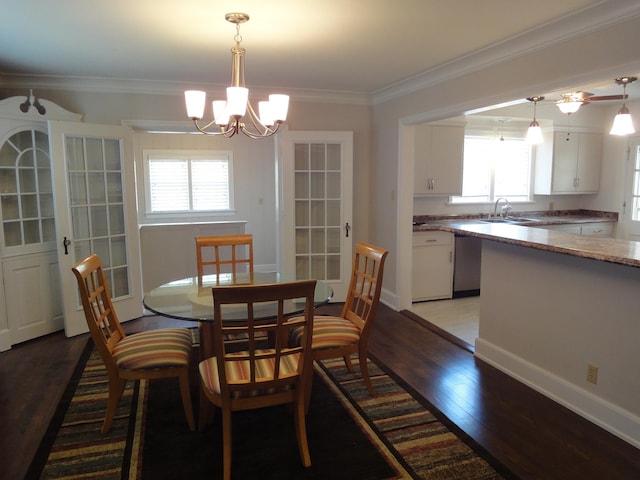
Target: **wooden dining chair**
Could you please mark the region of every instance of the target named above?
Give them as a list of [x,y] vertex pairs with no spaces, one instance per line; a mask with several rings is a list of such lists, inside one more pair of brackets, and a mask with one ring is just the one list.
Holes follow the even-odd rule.
[[185,416],[190,430],[195,430],[195,424],[189,386],[190,358],[192,346],[191,332],[186,328],[158,329],[127,335],[124,331],[113,307],[105,275],[100,259],[95,253],[71,267],[77,281],[86,320],[94,343],[104,363],[109,383],[108,403],[105,417],[102,427],[102,433],[106,433],[110,430],[116,410],[127,380],[153,379],[171,377],[178,377]]
[[[212,287],[214,306],[214,356],[200,362],[199,367],[202,388],[207,399],[222,410],[223,448],[223,479],[229,480],[231,476],[232,442],[232,412],[285,404],[292,404],[299,451],[303,465],[308,468],[311,464],[307,440],[305,418],[305,399],[306,385],[312,378],[311,336],[313,319],[315,280],[305,280],[294,282],[260,285]],[[225,321],[225,308],[227,304],[246,306],[246,321]],[[285,317],[285,303],[291,301],[301,302],[305,313],[290,323]],[[259,320],[255,315],[265,303],[277,305],[277,315],[265,320]],[[240,349],[224,341],[225,335],[244,334],[247,339],[244,347]],[[288,337],[290,328],[300,328],[300,345],[289,347]],[[265,343],[265,336],[273,340]]]
[[[312,347],[314,360],[318,360],[342,357],[349,371],[353,371],[350,355],[354,353],[358,354],[361,373],[366,386],[371,396],[375,395],[368,371],[367,362],[368,340],[376,313],[380,295],[385,261],[388,251],[382,248],[366,243],[357,243],[353,260],[351,277],[345,302],[340,316],[330,316],[316,315],[314,321]],[[298,329],[292,330],[292,344],[300,344],[302,331]],[[310,394],[309,389],[306,400],[308,405]]]
[[196,247],[197,269],[199,279],[208,272],[208,266],[215,274],[226,273],[233,273],[246,272],[253,273],[254,269],[253,256],[253,238],[251,234],[241,234],[237,235],[222,235],[200,236],[195,236]]

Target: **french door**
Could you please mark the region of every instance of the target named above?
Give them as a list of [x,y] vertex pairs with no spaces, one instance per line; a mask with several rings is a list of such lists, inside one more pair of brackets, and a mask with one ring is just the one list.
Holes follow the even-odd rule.
[[142,304],[139,239],[137,226],[132,139],[130,130],[124,127],[86,124],[75,122],[50,121],[49,126],[49,135],[53,160],[56,231],[66,336],[72,336],[86,332],[88,328],[77,292],[77,285],[71,271],[73,265],[92,253],[98,253],[103,264],[116,310],[121,321],[142,316]]
[[277,135],[278,156],[279,160],[277,181],[279,218],[280,225],[278,230],[279,264],[282,272],[301,278],[314,278],[329,284],[334,290],[333,301],[344,302],[351,270],[352,254],[352,189],[353,139],[352,132],[328,132],[282,131]]

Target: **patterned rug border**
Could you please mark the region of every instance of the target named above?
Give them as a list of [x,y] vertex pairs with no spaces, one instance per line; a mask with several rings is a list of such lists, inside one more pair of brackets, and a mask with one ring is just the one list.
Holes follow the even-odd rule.
[[415,479],[419,478],[413,473],[411,468],[393,446],[365,414],[365,413],[354,400],[336,380],[331,374],[322,362],[314,362],[314,373],[319,374],[324,382],[352,417],[356,423],[364,432],[373,445],[392,467],[396,469],[399,476],[384,480],[397,480],[409,478]]
[[87,362],[93,349],[93,342],[88,339],[70,378],[57,405],[56,409],[52,417],[35,455],[31,462],[29,469],[24,480],[38,479],[47,462],[49,454],[52,448],[58,433],[63,423],[65,415],[69,407],[74,396]]
[[[434,415],[437,419],[457,436],[470,448],[479,456],[482,458],[502,476],[507,480],[518,480],[519,477],[515,476],[509,469],[451,420],[441,411],[388,367],[378,358],[373,355],[369,354],[369,360],[375,363],[381,371],[382,371],[397,383],[401,387],[405,390],[420,404]],[[368,422],[367,416],[363,416]],[[382,435],[379,431],[377,435]]]

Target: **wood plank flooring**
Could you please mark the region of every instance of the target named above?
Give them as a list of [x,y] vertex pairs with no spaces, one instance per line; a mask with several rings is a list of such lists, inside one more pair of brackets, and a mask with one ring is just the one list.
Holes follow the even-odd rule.
[[[452,343],[408,316],[381,305],[370,342],[370,353],[452,421],[474,440],[521,479],[640,479],[640,451],[475,358],[469,351]],[[67,340],[61,332],[19,345],[0,356],[0,479],[16,479],[23,478],[87,339],[84,335]],[[144,317],[124,325],[129,332],[186,323],[155,317]],[[335,304],[322,307],[324,313],[339,311],[340,305]]]

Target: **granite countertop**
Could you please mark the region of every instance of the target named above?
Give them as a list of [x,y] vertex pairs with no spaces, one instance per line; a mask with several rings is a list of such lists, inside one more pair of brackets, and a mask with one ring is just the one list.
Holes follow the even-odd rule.
[[[618,218],[618,214],[614,212],[607,212],[587,210],[566,210],[562,211],[545,211],[523,212],[512,212],[508,218],[528,219],[531,221],[519,221],[517,225],[534,226],[604,222],[617,222]],[[487,218],[488,214],[468,214],[466,215],[417,215],[413,217],[413,231],[427,231],[437,229],[439,227],[454,224],[459,225],[463,225],[483,223]]]
[[[444,230],[460,235],[469,236],[557,253],[634,267],[640,267],[640,242],[629,241],[611,238],[606,238],[576,235],[558,231],[504,223],[479,223],[478,219],[436,221],[414,228],[415,231]],[[576,221],[558,221],[554,223],[576,223],[614,221],[613,219],[599,216],[578,215]],[[542,222],[533,222],[539,226]]]

